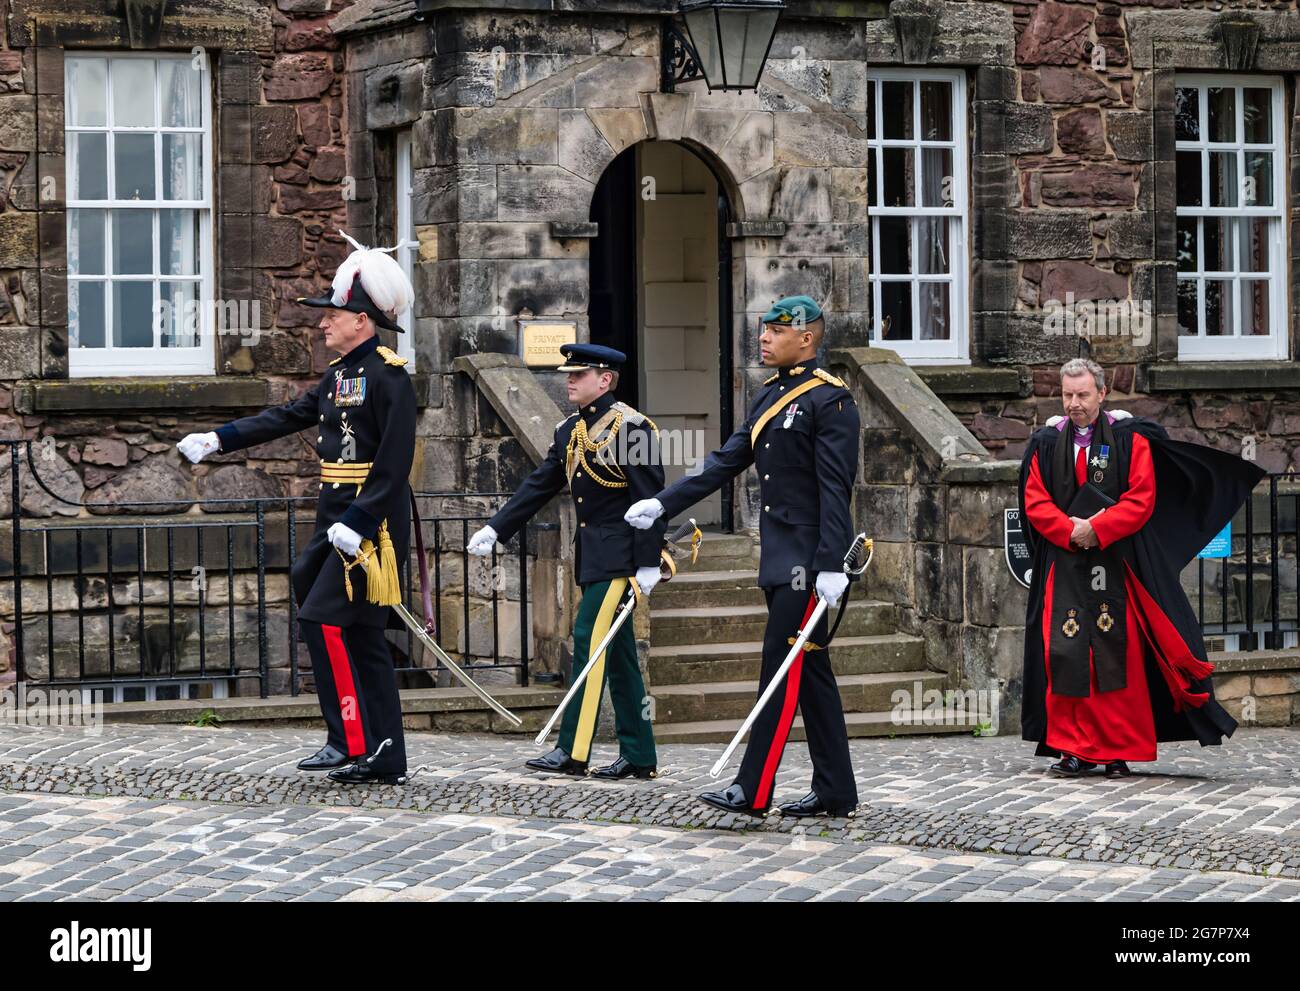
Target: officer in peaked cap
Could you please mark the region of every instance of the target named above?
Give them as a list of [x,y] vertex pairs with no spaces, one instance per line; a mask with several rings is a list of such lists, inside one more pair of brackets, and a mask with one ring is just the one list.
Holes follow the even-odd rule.
[[[660,579],[665,525],[637,532],[623,522],[623,514],[634,501],[653,495],[665,484],[654,422],[613,396],[625,357],[619,350],[592,344],[564,344],[560,350],[566,361],[557,370],[568,374],[568,398],[579,408],[557,426],[547,457],[500,510],[469,540],[470,553],[488,555],[498,540],[506,541],[567,484],[573,496],[577,519],[575,571],[582,593],[574,628],[573,668],[575,675],[586,667],[593,647],[603,640],[632,580],[642,594],[648,594]],[[625,622],[583,685],[583,691],[565,710],[556,750],[525,763],[529,768],[550,773],[586,775],[604,682],[608,675],[620,752],[617,761],[591,773],[600,779],[649,778],[658,773],[655,746],[631,622]]]
[[293,402],[225,424],[212,433],[187,435],[177,446],[194,464],[210,453],[236,451],[314,427],[320,477],[315,533],[294,563],[291,575],[302,635],[310,652],[321,711],[327,727],[327,743],[297,765],[304,771],[326,771],[339,783],[403,783],[406,767],[400,701],[385,627],[399,625],[388,607],[401,600],[399,577],[407,552],[410,523],[409,475],[414,453],[416,398],[403,358],[379,343],[375,328],[402,331],[397,319],[410,305],[414,294],[408,277],[384,249],[366,249],[344,234],[355,249],[339,266],[329,293],[297,302],[323,310],[320,324],[327,348],[339,353],[318,383]]
[[[804,294],[779,299],[761,317],[760,347],[764,364],[775,369],[753,398],[744,422],[721,448],[706,456],[701,472],[681,478],[665,491],[632,506],[625,519],[638,529],[681,513],[753,464],[759,475],[760,584],[770,613],[763,642],[760,695],[784,660],[797,633],[821,597],[833,608],[849,583],[842,562],[854,539],[850,503],[859,454],[859,414],[846,384],[818,366],[816,355],[824,333],[823,313],[817,302]],[[797,706],[803,718],[813,765],[812,791],[802,799],[781,805],[783,815],[853,815],[858,802],[841,702],[826,647],[828,624],[824,616],[809,637],[813,645],[790,667],[783,684],[753,724],[738,776],[727,790],[700,795],[705,802],[726,811],[764,816],[770,808],[775,779]]]

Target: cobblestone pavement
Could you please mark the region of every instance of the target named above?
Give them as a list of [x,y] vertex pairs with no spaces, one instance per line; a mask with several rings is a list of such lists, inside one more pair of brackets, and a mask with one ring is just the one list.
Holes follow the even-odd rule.
[[[1119,899],[1300,900],[1300,732],[1243,729],[1222,749],[1172,744],[1129,780],[1051,778],[1026,745],[1012,738],[943,737],[853,741],[852,750],[863,804],[855,820],[754,820],[716,812],[696,800],[718,748],[680,745],[660,748],[662,775],[653,781],[617,784],[530,774],[519,765],[541,748],[516,738],[411,734],[407,742],[414,772],[407,786],[347,790],[293,770],[294,760],[318,746],[318,734],[286,730],[108,726],[95,736],[75,730],[0,726],[0,899],[106,898],[257,899],[529,899],[584,898],[831,900]],[[777,793],[782,799],[803,794],[809,775],[806,748],[791,744]]]

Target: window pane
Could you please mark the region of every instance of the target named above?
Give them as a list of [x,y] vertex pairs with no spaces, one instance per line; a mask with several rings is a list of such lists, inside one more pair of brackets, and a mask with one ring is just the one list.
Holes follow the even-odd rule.
[[914,187],[914,154],[912,148],[882,148],[884,206],[890,207],[915,206]]
[[201,135],[164,133],[162,137],[162,165],[163,199],[174,200],[178,199],[193,200],[202,199],[201,165]]
[[153,347],[153,283],[149,281],[140,281],[123,282],[119,281],[112,284],[113,306],[113,343],[115,347]]
[[883,137],[887,139],[913,139],[913,93],[914,87],[912,81],[882,81],[881,103],[883,122]]
[[68,214],[68,239],[67,250],[69,274],[78,275],[106,274],[105,263],[105,210],[72,209]]
[[161,59],[158,64],[160,105],[162,126],[186,127],[197,127],[201,125],[200,85],[202,74],[194,59]]
[[1177,285],[1177,310],[1178,334],[1185,336],[1198,336],[1198,279],[1179,279]]
[[867,84],[867,101],[866,106],[867,134],[868,140],[873,140],[877,137],[876,130],[876,118],[875,114],[876,92],[877,83],[873,80],[869,80]]
[[911,260],[911,219],[906,217],[882,217],[878,219],[880,272],[884,274],[908,274],[912,273]]
[[949,340],[952,335],[951,316],[949,304],[949,282],[923,282],[918,285],[919,295],[919,335],[921,340]]
[[106,77],[107,69],[105,60],[98,58],[67,58],[65,64],[66,72],[67,124],[73,126],[103,126],[107,125],[106,106]]
[[950,225],[954,222],[946,217],[917,217],[917,236],[918,272],[922,274],[947,274],[951,271],[950,264],[951,253],[949,243]]
[[113,122],[115,126],[154,126],[155,64],[152,59],[140,58],[114,58],[111,64],[113,92]]
[[1273,205],[1273,195],[1272,152],[1244,152],[1246,178],[1243,187],[1243,205],[1264,207]]
[[1176,153],[1176,174],[1177,196],[1176,202],[1178,206],[1202,206],[1202,153],[1198,151],[1181,151]]
[[113,210],[112,215],[113,233],[113,274],[148,274],[153,272],[152,210]]
[[108,195],[107,164],[107,135],[103,133],[82,133],[69,136],[68,150],[69,160],[67,169],[69,181],[68,196],[72,199],[106,199]]
[[1193,87],[1178,87],[1176,91],[1175,121],[1176,125],[1176,141],[1195,141],[1200,139],[1199,109],[1200,107],[1199,90]]
[[1239,184],[1237,170],[1237,154],[1233,152],[1211,152],[1209,156],[1210,160],[1210,207],[1237,207]]
[[1233,334],[1231,313],[1232,283],[1224,280],[1205,280],[1205,330],[1207,336],[1229,336]]
[[953,164],[953,152],[948,149],[924,148],[922,152],[922,205],[929,207],[954,207],[955,196]]
[[1179,271],[1196,271],[1198,267],[1197,228],[1197,219],[1192,217],[1179,217],[1177,221],[1176,240],[1177,267]]
[[86,347],[104,347],[105,341],[104,319],[105,315],[105,284],[100,282],[89,282],[73,281],[68,284],[68,295],[69,343],[71,348]]
[[1229,234],[1231,219],[1222,217],[1206,217],[1200,219],[1203,225],[1204,271],[1234,271],[1234,266],[1231,253],[1232,249]]
[[1238,251],[1238,263],[1240,271],[1263,272],[1269,271],[1269,230],[1271,221],[1267,218],[1259,217],[1237,219],[1235,223],[1239,238]]
[[1269,298],[1269,289],[1270,283],[1266,280],[1251,279],[1241,281],[1240,286],[1242,309],[1242,336],[1268,336],[1270,329]]
[[160,347],[196,347],[199,341],[200,314],[197,302],[195,282],[161,282],[160,287],[159,314],[160,318]]
[[1230,88],[1210,87],[1207,92],[1209,119],[1209,141],[1223,141],[1230,142],[1236,140],[1235,127],[1235,90]]
[[115,197],[122,200],[151,200],[155,198],[155,187],[154,134],[132,134],[116,133],[114,139]]
[[1271,143],[1272,137],[1271,103],[1272,91],[1264,88],[1247,87],[1242,90],[1244,130],[1244,141],[1248,143]]
[[869,161],[867,181],[868,203],[869,208],[877,206],[877,182],[880,174],[881,162],[880,149],[871,148],[869,152]]
[[881,306],[881,339],[895,341],[912,339],[912,314],[911,297],[912,287],[910,282],[881,282],[880,286]]
[[952,84],[940,81],[922,81],[921,85],[922,140],[952,140]]
[[199,218],[196,210],[159,210],[159,273],[166,275],[195,275],[200,273],[199,236]]

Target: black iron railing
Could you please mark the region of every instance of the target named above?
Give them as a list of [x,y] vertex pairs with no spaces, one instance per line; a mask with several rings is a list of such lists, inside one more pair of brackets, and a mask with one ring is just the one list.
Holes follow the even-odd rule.
[[[29,441],[0,441],[0,464],[10,467],[11,563],[0,567],[0,579],[11,578],[13,667],[16,679],[34,687],[105,688],[107,700],[223,696],[247,681],[260,696],[301,693],[309,667],[300,668],[296,605],[289,573],[300,541],[314,531],[314,512],[300,511],[314,496],[219,500],[128,502],[93,506],[96,512],[113,512],[114,519],[83,515],[84,506],[54,493],[37,472]],[[517,683],[527,685],[531,632],[528,605],[530,534],[547,525],[528,527],[485,563],[464,551],[469,534],[508,493],[418,492],[417,497],[429,561],[435,637],[470,670],[512,670]],[[409,630],[390,633],[395,666],[407,688],[438,683],[440,671]],[[55,505],[77,506],[77,517],[35,516],[23,512],[22,495],[34,485]],[[423,617],[413,529],[402,585],[409,610]],[[518,640],[506,642],[502,612],[510,608]],[[121,514],[141,514],[139,521],[121,519]]]

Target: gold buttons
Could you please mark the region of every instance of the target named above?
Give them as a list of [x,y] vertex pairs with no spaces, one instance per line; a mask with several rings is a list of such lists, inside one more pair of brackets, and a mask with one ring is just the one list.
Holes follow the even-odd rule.
[[578,503],[582,503],[583,502],[583,498],[581,497],[577,497],[577,501]]
[[317,442],[319,443],[323,442],[323,435],[319,436],[318,435]]
[[764,474],[763,479],[764,481],[769,480],[770,476],[769,474]]
[[347,411],[343,411],[341,414],[341,418],[346,419],[348,414],[347,415]]
[[770,511],[770,506],[765,505],[764,507],[764,511],[766,512]]
[[585,522],[581,522],[579,525],[580,527],[585,528],[586,524]]
[[784,391],[785,387],[783,385],[779,387],[779,391]]
[[594,406],[590,406],[588,409],[589,412],[596,412],[596,408]]
[[765,443],[764,446],[765,449],[770,448],[770,443]]
[[336,482],[332,483],[332,488],[336,489],[338,488],[340,483]]
[[345,463],[343,458],[339,458],[337,462],[340,466],[341,465]]
[[575,477],[581,478],[583,476],[581,471],[577,471],[576,473],[575,471]]
[[325,418],[324,414],[320,414],[319,420],[323,422]]

